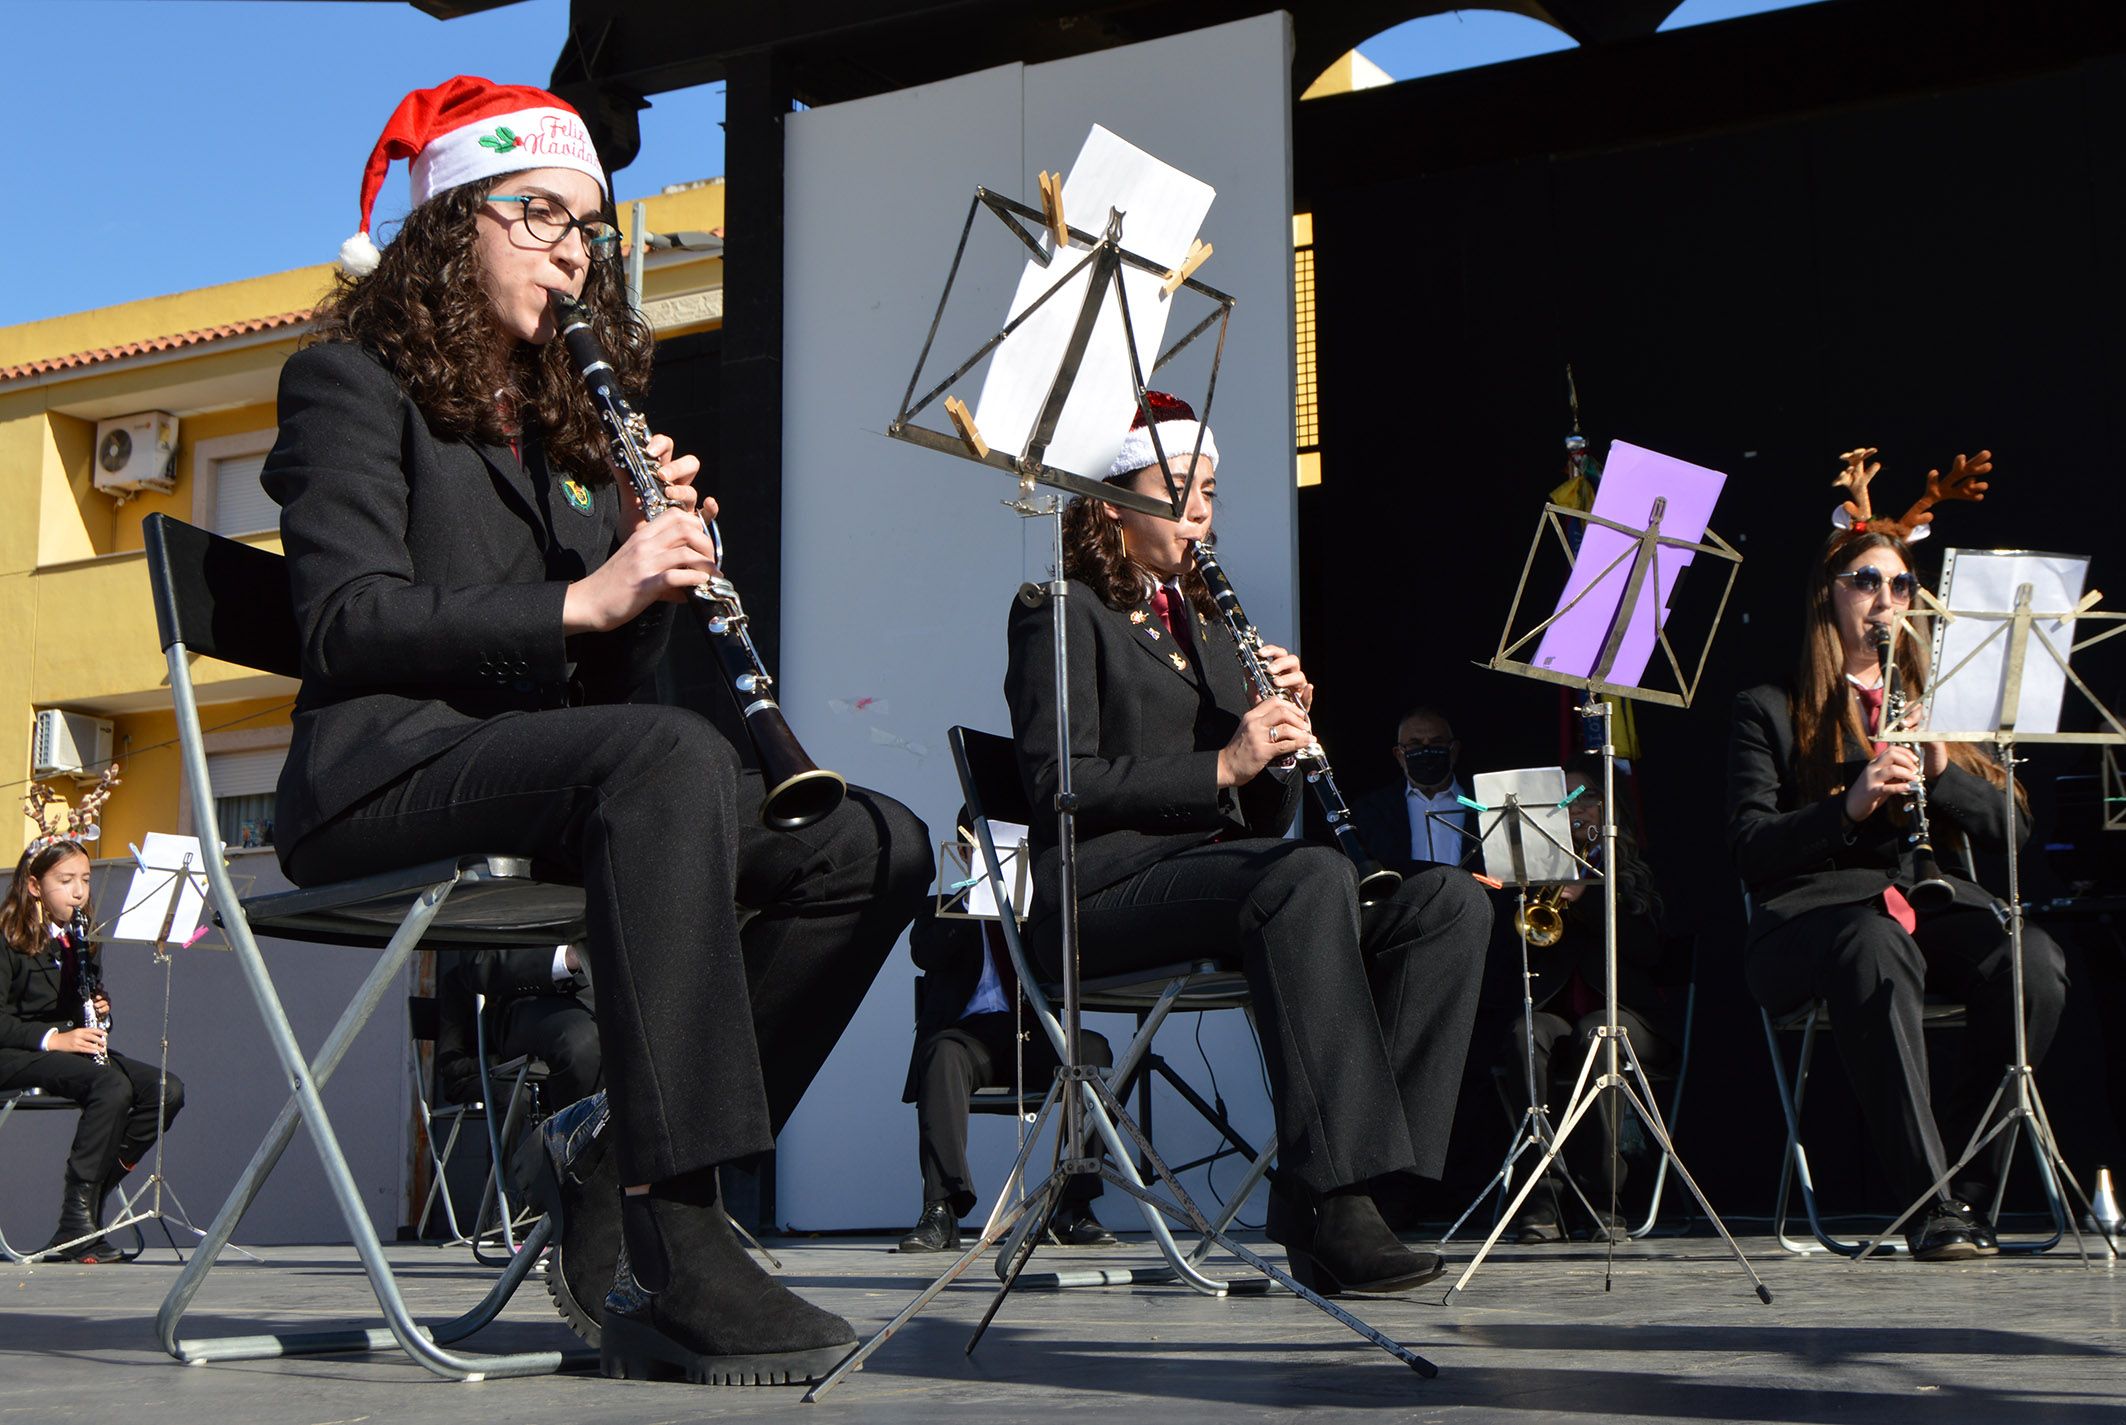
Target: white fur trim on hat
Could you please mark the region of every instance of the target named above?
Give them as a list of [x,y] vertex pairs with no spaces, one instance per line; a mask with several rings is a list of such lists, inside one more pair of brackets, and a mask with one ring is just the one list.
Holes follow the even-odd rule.
[[338,262],[342,270],[355,277],[365,276],[374,271],[380,263],[380,254],[369,234],[364,231],[357,233],[344,241],[339,250]]
[[[1215,467],[1218,460],[1217,448],[1209,428],[1194,420],[1171,420],[1157,422],[1158,443],[1169,460],[1184,460],[1195,450],[1200,429],[1202,442],[1201,455]],[[1151,428],[1139,427],[1129,431],[1108,472],[1108,479],[1156,464],[1158,457],[1153,447]]]

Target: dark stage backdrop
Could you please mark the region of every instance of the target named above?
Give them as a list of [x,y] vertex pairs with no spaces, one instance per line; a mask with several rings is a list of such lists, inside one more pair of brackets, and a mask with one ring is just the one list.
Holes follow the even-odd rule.
[[[1783,674],[1795,653],[1801,576],[1826,530],[1838,452],[1863,443],[1882,447],[1881,505],[1900,511],[1929,467],[1985,445],[1997,452],[1993,491],[1984,505],[1947,507],[1920,562],[1930,577],[1945,545],[2091,551],[2110,608],[2126,598],[2126,560],[2120,557],[2118,393],[2126,379],[2119,252],[2126,219],[2125,63],[2105,60],[2076,71],[1605,153],[1518,161],[1314,195],[1324,484],[1301,494],[1303,633],[1324,738],[1352,792],[1393,777],[1387,753],[1399,709],[1420,698],[1451,709],[1472,769],[1548,764],[1559,757],[1559,690],[1486,670],[1544,494],[1561,479],[1568,359],[1595,450],[1620,437],[1730,474],[1714,524],[1747,559],[1695,708],[1639,710],[1646,840],[1676,923],[1699,943],[1699,1024],[1679,1142],[1721,1207],[1745,1215],[1769,1210],[1781,1135],[1762,1035],[1739,974],[1742,909],[1724,841],[1724,762],[1729,706],[1737,688]],[[2101,1047],[2105,1018],[2120,1038],[2116,931],[2070,949],[2078,989],[2066,1032],[2039,1080],[2076,1171],[2123,1160]],[[1810,1100],[1812,1158],[1830,1207],[1889,1206],[1864,1158],[1856,1115],[1828,1047]],[[1481,1181],[1505,1143],[1497,1105],[1473,1097],[1457,1129],[1456,1162]],[[2095,768],[2091,751],[2033,750],[2025,772],[2042,809],[2053,775]],[[2044,853],[2034,852],[2024,881],[2040,899],[2058,889]],[[2101,850],[2116,876],[2126,836]]]

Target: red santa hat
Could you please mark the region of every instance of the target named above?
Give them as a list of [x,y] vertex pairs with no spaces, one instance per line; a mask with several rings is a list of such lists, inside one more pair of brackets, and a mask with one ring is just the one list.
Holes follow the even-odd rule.
[[593,177],[607,193],[611,192],[586,126],[574,109],[549,92],[526,86],[500,85],[482,78],[459,75],[438,86],[408,93],[394,112],[369,157],[361,184],[361,229],[340,247],[340,266],[359,277],[375,269],[380,255],[370,236],[372,209],[392,160],[411,159],[412,201],[415,207],[442,192],[478,180],[539,168],[571,168]]
[[1158,463],[1152,439],[1153,426],[1147,426],[1146,407],[1153,417],[1160,449],[1169,460],[1184,459],[1196,450],[1199,431],[1201,435],[1201,456],[1215,467],[1219,455],[1210,429],[1198,422],[1192,407],[1185,400],[1166,392],[1146,390],[1144,404],[1137,407],[1129,432],[1107,472],[1110,480]]

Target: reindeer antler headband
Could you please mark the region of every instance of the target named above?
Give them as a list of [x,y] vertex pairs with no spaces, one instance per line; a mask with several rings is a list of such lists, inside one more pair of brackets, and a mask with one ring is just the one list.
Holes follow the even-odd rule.
[[1946,477],[1938,468],[1927,472],[1924,494],[1895,521],[1873,514],[1868,488],[1882,467],[1880,462],[1871,460],[1878,448],[1864,447],[1841,453],[1843,465],[1833,484],[1848,495],[1832,513],[1832,522],[1837,528],[1858,533],[1884,533],[1908,543],[1929,537],[1934,505],[1950,500],[1982,501],[1989,484],[1982,477],[1992,472],[1991,451],[1982,449],[1974,458],[1958,453]]
[[26,814],[38,824],[39,834],[29,843],[27,854],[35,856],[54,844],[65,842],[88,844],[100,839],[98,820],[101,809],[111,796],[111,789],[120,783],[119,768],[115,763],[104,772],[96,785],[76,805],[66,809],[63,822],[48,814],[50,808],[65,801],[60,794],[44,783],[33,784],[23,799]]

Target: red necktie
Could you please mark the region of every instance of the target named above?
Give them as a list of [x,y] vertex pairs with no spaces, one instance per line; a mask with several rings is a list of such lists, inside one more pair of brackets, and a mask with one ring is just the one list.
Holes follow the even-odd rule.
[[[1884,898],[1886,913],[1909,934],[1916,929],[1916,915],[1908,900],[1897,886],[1893,884],[1885,889]],[[1872,736],[1879,726],[1884,702],[1884,690],[1881,685],[1871,688],[1856,688],[1863,706],[1865,727]],[[1879,755],[1888,744],[1878,741],[1873,744],[1874,755]]]
[[1174,626],[1170,610],[1169,590],[1163,585],[1155,589],[1151,597],[1150,604],[1152,611],[1169,634],[1174,633]]

